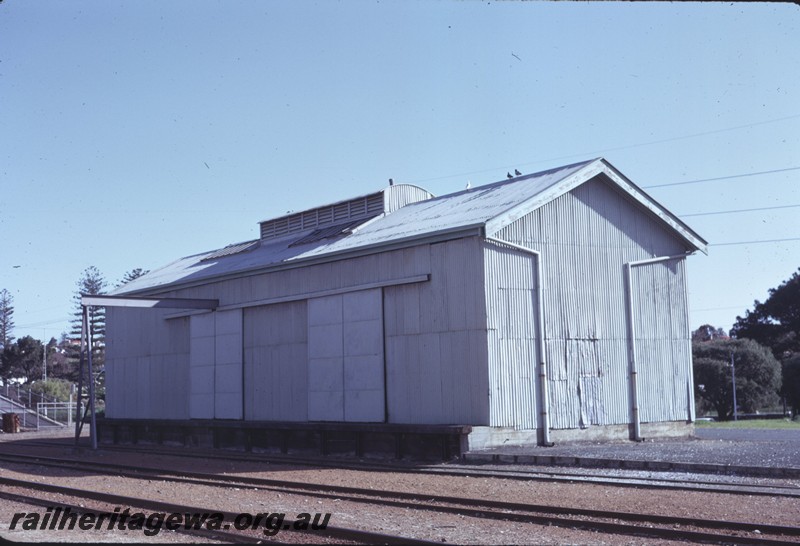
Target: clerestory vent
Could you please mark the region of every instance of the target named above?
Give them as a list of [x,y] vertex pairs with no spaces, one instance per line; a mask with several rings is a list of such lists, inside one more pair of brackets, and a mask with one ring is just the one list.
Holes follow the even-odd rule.
[[337,226],[344,223],[357,220],[361,222],[378,215],[384,212],[384,202],[383,191],[369,195],[309,210],[260,223],[261,239],[268,239],[306,230],[331,226]]

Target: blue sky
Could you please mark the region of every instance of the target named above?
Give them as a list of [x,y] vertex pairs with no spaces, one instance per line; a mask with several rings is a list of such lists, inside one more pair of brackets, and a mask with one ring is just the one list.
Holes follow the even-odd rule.
[[[257,237],[257,221],[380,189],[390,179],[418,184],[439,195],[503,179],[515,167],[525,174],[602,155],[641,187],[724,177],[715,181],[647,189],[649,194],[677,215],[800,204],[800,8],[788,3],[612,3],[432,1],[133,2],[5,0],[0,8],[0,286],[14,295],[16,335],[48,338],[67,330],[77,280],[87,266],[97,266],[112,285],[133,267],[152,269],[183,256]],[[800,240],[775,243],[717,246],[688,260],[692,327],[707,323],[728,329],[734,320],[800,267]],[[712,244],[800,237],[800,207],[684,218],[686,222]]]

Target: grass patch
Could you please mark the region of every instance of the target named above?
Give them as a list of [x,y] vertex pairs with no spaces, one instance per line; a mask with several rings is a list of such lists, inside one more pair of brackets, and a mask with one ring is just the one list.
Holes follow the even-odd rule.
[[700,428],[730,428],[745,429],[749,428],[766,429],[795,429],[800,430],[800,421],[792,421],[788,419],[754,419],[750,420],[728,421],[719,422],[713,421],[696,421],[696,426]]

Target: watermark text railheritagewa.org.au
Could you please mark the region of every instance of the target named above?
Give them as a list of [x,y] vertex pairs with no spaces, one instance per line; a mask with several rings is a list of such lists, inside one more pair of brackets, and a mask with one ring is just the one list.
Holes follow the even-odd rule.
[[103,530],[108,531],[119,530],[140,531],[147,536],[155,536],[163,529],[170,531],[189,530],[262,530],[265,535],[273,536],[283,530],[315,531],[326,529],[331,517],[331,513],[301,513],[287,521],[285,513],[237,513],[232,520],[227,520],[225,514],[219,512],[197,513],[170,513],[160,512],[146,513],[127,508],[116,507],[112,512],[74,512],[68,507],[48,507],[44,513],[36,512],[19,512],[14,514],[9,525],[9,529],[48,531],[63,530]]

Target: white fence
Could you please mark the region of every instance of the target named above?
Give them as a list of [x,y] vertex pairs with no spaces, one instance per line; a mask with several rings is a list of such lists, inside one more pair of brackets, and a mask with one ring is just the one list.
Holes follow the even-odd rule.
[[75,413],[75,402],[71,401],[67,402],[41,402],[37,403],[36,425],[38,430],[43,427],[52,427],[71,426],[73,422],[73,417]]

